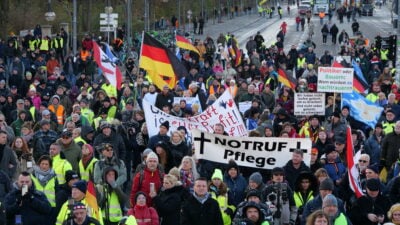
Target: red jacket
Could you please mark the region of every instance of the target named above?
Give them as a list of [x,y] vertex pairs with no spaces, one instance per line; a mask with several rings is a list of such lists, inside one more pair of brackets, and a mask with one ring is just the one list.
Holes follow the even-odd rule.
[[152,207],[142,206],[135,205],[133,208],[129,209],[128,213],[127,213],[129,217],[129,215],[133,215],[135,218],[138,225],[159,225],[159,217],[156,210]]
[[153,172],[151,171],[146,167],[144,170],[142,181],[140,186],[139,184],[140,182],[140,172],[136,173],[135,178],[134,176],[130,197],[130,202],[132,207],[136,204],[135,201],[135,196],[137,192],[141,191],[145,193],[146,195],[146,202],[148,206],[152,206],[152,200],[150,196],[149,197],[150,189],[150,183],[154,183],[155,185],[155,189],[158,193],[162,185],[161,181],[162,177],[160,177],[160,173],[159,172],[157,168],[157,170]]

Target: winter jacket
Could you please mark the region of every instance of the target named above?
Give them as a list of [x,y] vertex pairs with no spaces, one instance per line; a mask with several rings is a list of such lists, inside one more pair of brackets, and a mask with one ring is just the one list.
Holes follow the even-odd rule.
[[374,223],[369,220],[367,216],[370,212],[371,213],[378,215],[382,215],[385,217],[384,222],[388,222],[387,212],[388,212],[391,206],[391,204],[388,198],[388,197],[379,194],[376,199],[372,199],[370,196],[366,195],[362,196],[358,198],[355,204],[352,208],[350,214],[350,218],[353,224],[373,225],[377,225],[379,223]]
[[136,219],[137,224],[140,225],[159,225],[159,217],[157,211],[152,207],[144,206],[140,206],[136,205],[128,211],[127,215],[133,215]]
[[384,160],[385,164],[382,166],[384,166],[389,170],[390,168],[393,164],[398,158],[399,154],[400,142],[400,134],[396,134],[396,132],[393,132],[389,134],[382,140],[382,145],[381,143],[382,149],[381,156],[381,160]]
[[245,199],[245,191],[248,184],[246,180],[242,175],[238,174],[235,178],[231,178],[227,172],[224,176],[223,180],[226,184],[228,188],[228,193],[232,198],[233,205],[237,205]]
[[177,224],[177,221],[180,221],[180,211],[182,203],[181,191],[184,187],[180,185],[181,186],[175,186],[169,189],[161,191],[157,196],[153,198],[153,204],[159,214],[159,216],[161,219],[161,225],[173,225]]
[[105,170],[109,167],[112,167],[117,173],[116,181],[116,186],[121,187],[122,187],[125,182],[127,179],[127,172],[126,167],[123,161],[116,158],[117,157],[112,157],[111,159],[105,158],[97,162],[96,163],[94,167],[94,174],[93,172],[94,179],[94,183],[97,184],[105,184],[104,175]]
[[172,108],[173,100],[174,97],[172,93],[168,92],[165,96],[163,93],[158,94],[156,98],[155,105],[157,108],[161,109],[166,105]]
[[306,172],[310,172],[310,168],[303,162],[301,162],[301,164],[299,168],[297,169],[293,167],[292,159],[291,161],[290,159],[284,167],[285,174],[285,178],[288,182],[289,186],[293,191],[294,189],[296,180],[299,174],[304,171]]
[[342,179],[344,176],[347,170],[345,165],[343,163],[338,157],[334,163],[325,162],[327,163],[324,166],[329,176],[336,185],[336,181]]
[[202,204],[194,195],[192,195],[183,203],[181,211],[181,217],[180,224],[183,225],[223,225],[222,217],[219,206],[217,201],[208,196]]
[[42,192],[35,190],[33,185],[29,188],[28,192],[25,196],[21,196],[21,191],[19,187],[14,183],[12,192],[8,193],[5,199],[4,203],[7,215],[8,225],[14,225],[16,215],[21,215],[23,225],[30,225],[47,224],[48,220],[51,211],[51,207],[46,197]]
[[13,178],[14,175],[17,169],[17,159],[16,159],[12,149],[6,145],[0,145],[0,154],[2,154],[2,156],[0,162],[0,170],[1,170],[7,173],[10,179]]
[[166,135],[160,135],[159,133],[155,135],[150,137],[147,147],[153,150],[155,150],[155,146],[158,142],[162,141],[166,143],[168,143],[170,139],[170,136]]
[[[133,179],[131,192],[130,196],[130,200],[131,206],[135,206],[135,196],[137,192],[141,191],[145,193],[146,193],[146,202],[148,206],[152,206],[152,200],[149,196],[150,190],[150,183],[154,183],[155,189],[157,193],[160,189],[162,185],[162,174],[160,174],[159,170],[151,171],[146,167],[145,167],[143,171],[144,172],[137,172],[134,178]],[[142,177],[141,179],[141,175],[142,173]]]
[[[377,164],[381,163],[380,162],[381,148],[381,144],[378,140],[376,135],[371,135],[367,140],[365,143],[364,149],[366,154],[367,153],[370,157],[370,165]],[[383,137],[382,138],[383,140]]]

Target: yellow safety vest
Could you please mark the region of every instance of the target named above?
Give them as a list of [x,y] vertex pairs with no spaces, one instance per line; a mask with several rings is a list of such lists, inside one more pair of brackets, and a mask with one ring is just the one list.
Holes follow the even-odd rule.
[[112,97],[117,97],[117,91],[116,87],[112,86],[114,85],[108,84],[110,85],[104,84],[101,86],[101,90],[102,88],[107,94],[107,96],[111,98]]
[[125,222],[126,225],[137,225],[137,222],[135,217],[131,215],[130,215]]
[[334,222],[334,225],[345,225],[349,224],[347,222],[347,220],[343,213],[340,213],[339,217],[336,218]]
[[234,212],[236,208],[232,205],[228,205],[228,194],[224,195],[222,195],[216,196],[214,192],[211,192],[211,194],[212,198],[216,200],[218,202],[219,206],[219,207],[221,211],[222,216],[224,225],[230,225],[232,221],[230,216],[224,212],[227,208],[229,208]]
[[[70,215],[70,211],[68,207],[68,201],[66,201],[62,206],[56,220],[56,225],[62,225],[64,221],[66,221],[68,218],[69,213]],[[95,213],[94,209],[90,207],[90,206],[86,201],[86,199],[79,201],[86,206],[88,214],[89,217],[93,217],[99,221],[101,225],[103,225],[103,219],[101,210],[99,210],[98,215],[99,213],[99,218],[95,218]]]
[[43,51],[48,51],[49,49],[49,41],[46,39],[42,39],[41,41],[41,45],[39,47],[40,50]]
[[36,49],[36,45],[37,41],[35,38],[34,40],[30,40],[28,44],[29,44],[29,48],[32,52],[33,51]]
[[53,170],[55,171],[57,178],[58,181],[60,185],[65,183],[65,172],[69,170],[72,170],[72,166],[67,160],[63,159],[61,159],[60,155],[58,155],[52,158],[53,162]]
[[89,164],[85,169],[84,167],[81,159],[79,162],[79,172],[82,180],[83,180],[89,181],[91,177],[92,178],[93,178],[94,166],[98,159],[94,158],[92,158]]
[[33,122],[36,122],[36,119],[35,114],[36,110],[34,106],[31,106],[29,110],[30,113],[32,117]]
[[81,108],[81,115],[85,116],[88,120],[89,124],[91,125],[93,124],[94,116],[95,116],[93,111],[91,109],[87,108]]
[[56,176],[55,176],[48,181],[45,185],[46,186],[42,186],[38,179],[35,176],[31,175],[31,178],[35,186],[36,190],[43,192],[47,198],[51,206],[52,207],[56,207],[56,196],[55,192],[56,180]]
[[304,205],[308,202],[314,198],[313,195],[313,191],[312,191],[308,194],[307,199],[303,199],[301,193],[299,192],[295,192],[294,195],[294,200],[297,208],[298,208]]
[[77,136],[79,137],[74,138],[74,142],[78,144],[78,143],[82,142],[83,144],[87,144],[87,143],[81,136]]
[[394,132],[395,122],[389,122],[385,121],[387,122],[383,122],[382,125],[385,135],[386,135],[393,132],[393,130]]
[[303,67],[304,63],[306,63],[306,59],[304,58],[297,58],[297,68],[299,69]]
[[110,192],[112,193],[106,193],[108,200],[108,204],[107,208],[102,208],[102,209],[104,213],[103,218],[107,218],[107,210],[108,212],[108,218],[110,222],[118,222],[122,219],[123,215],[123,213],[121,209],[121,206],[116,193],[115,192],[115,191]]
[[61,38],[56,38],[52,40],[51,45],[52,43],[52,48],[56,49],[63,48],[63,39]]
[[380,52],[380,56],[381,60],[388,60],[388,56],[389,50],[387,49],[381,49]]

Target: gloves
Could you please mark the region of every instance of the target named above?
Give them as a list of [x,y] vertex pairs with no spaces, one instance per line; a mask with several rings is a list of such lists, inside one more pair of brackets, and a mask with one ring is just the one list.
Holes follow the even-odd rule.
[[234,214],[233,210],[230,208],[228,208],[223,211],[232,218],[233,218]]

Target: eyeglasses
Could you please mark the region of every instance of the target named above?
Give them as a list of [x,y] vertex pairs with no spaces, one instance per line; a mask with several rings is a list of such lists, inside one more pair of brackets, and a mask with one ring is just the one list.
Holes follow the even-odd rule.
[[369,162],[366,160],[361,160],[360,158],[359,162],[365,163]]

